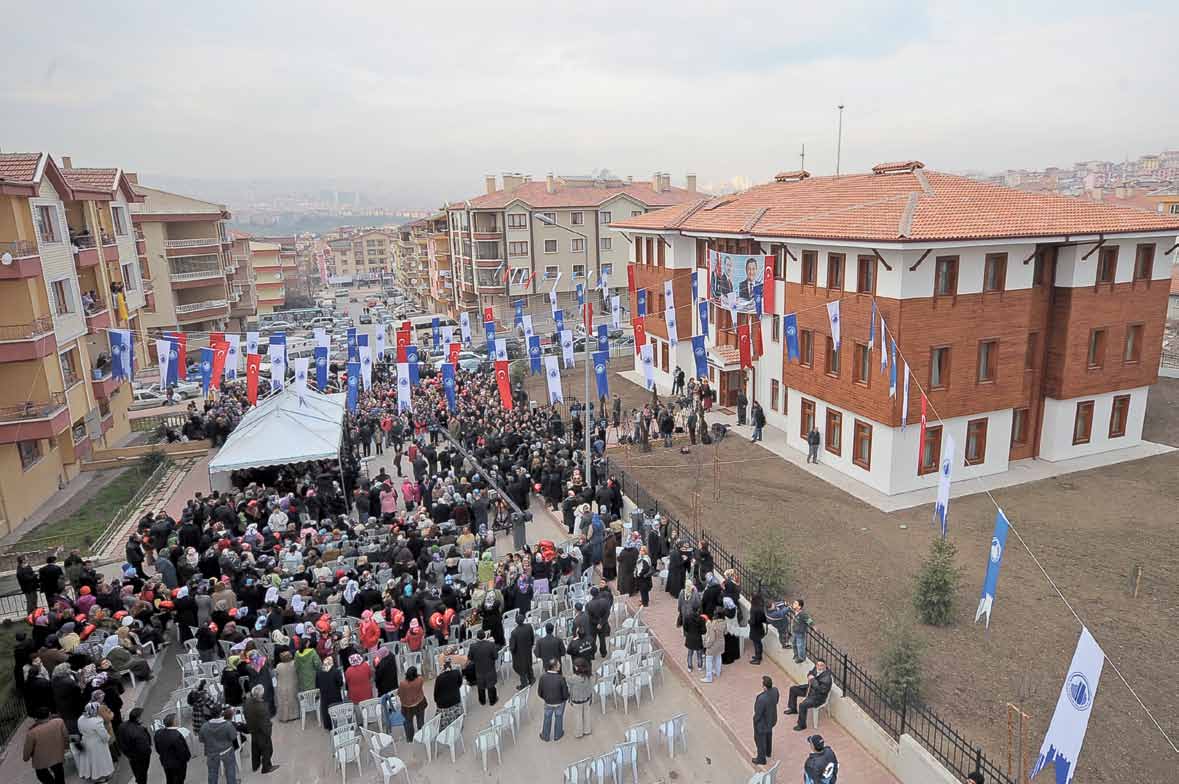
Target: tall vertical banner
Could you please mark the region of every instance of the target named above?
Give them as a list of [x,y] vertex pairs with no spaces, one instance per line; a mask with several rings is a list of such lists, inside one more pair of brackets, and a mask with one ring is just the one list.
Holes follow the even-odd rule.
[[405,363],[408,367],[408,376],[412,385],[416,386],[419,382],[420,378],[420,368],[419,364],[420,350],[417,344],[411,343],[406,349],[406,359]]
[[584,326],[587,339],[593,333],[593,307],[592,302],[587,301],[582,305]]
[[298,357],[293,360],[294,372],[294,385],[298,399],[299,405],[306,405],[306,396],[308,385],[309,357]]
[[494,342],[495,346],[495,354],[494,352],[495,361],[500,362],[500,361],[507,362],[508,358],[506,342],[506,338],[496,338]]
[[896,346],[895,337],[890,340],[889,398],[895,399],[897,390],[897,374],[896,351]]
[[650,343],[645,343],[640,350],[640,355],[644,376],[645,386],[648,391],[653,390],[655,386],[654,368],[653,347]]
[[365,391],[370,391],[372,388],[372,358],[371,347],[366,345],[358,346],[358,352],[360,356],[361,370],[361,377]]
[[663,290],[665,302],[665,308],[674,308],[674,281],[670,279],[663,281]]
[[434,350],[440,348],[441,344],[441,340],[440,317],[433,317],[431,323],[431,327],[433,346]]
[[220,342],[224,342],[224,333],[217,331],[212,331],[208,333],[208,344],[211,346],[215,344]]
[[247,399],[251,405],[255,405],[257,401],[259,383],[261,356],[256,353],[247,354],[246,363]]
[[248,331],[246,334],[246,354],[259,354],[258,350],[260,334],[256,331]]
[[627,267],[627,282],[628,292],[632,294],[636,293],[635,276],[635,271],[633,266],[629,265]]
[[748,323],[740,323],[737,328],[740,368],[747,368],[752,367],[752,352],[750,331],[750,327]]
[[783,316],[783,328],[786,336],[787,352],[787,362],[791,361],[796,362],[800,360],[800,351],[798,331],[797,316],[794,312]]
[[924,391],[921,391],[920,406],[920,422],[919,445],[919,450],[924,447],[927,429],[927,414],[928,402]]
[[559,333],[565,330],[563,311],[562,309],[558,308],[552,311],[553,318],[556,332]]
[[399,412],[412,410],[412,386],[410,374],[410,364],[405,362],[397,363],[397,404]]
[[765,266],[762,281],[762,307],[764,311],[772,314],[776,312],[775,307],[775,290],[776,286],[775,279],[775,267],[776,257],[772,255],[765,255],[764,260]]
[[202,390],[202,394],[207,397],[211,387],[213,359],[213,349],[210,347],[202,347],[200,350],[200,371]]
[[226,364],[228,353],[228,343],[223,340],[212,344],[213,354],[211,385],[214,388],[220,388],[223,374]]
[[444,346],[455,342],[454,339],[454,325],[442,325],[442,342]]
[[612,325],[614,329],[619,329],[621,325],[621,299],[619,295],[612,295],[610,298],[610,304],[612,320]]
[[173,376],[182,380],[187,380],[187,335],[181,331],[173,333],[175,338],[176,358],[174,365]]
[[484,316],[483,320],[486,322],[490,321],[491,322],[495,322],[494,309],[492,306],[485,306],[483,312],[484,312]]
[[328,364],[328,347],[324,346],[316,346],[314,349],[314,354],[316,369],[316,386],[321,391],[326,391],[328,383],[328,373],[329,369]]
[[517,300],[514,304],[514,326],[519,327],[523,324],[524,312],[523,314],[524,300]]
[[346,334],[347,356],[348,362],[358,361],[359,357],[358,348],[357,327],[348,327]]
[[530,364],[530,373],[533,375],[540,374],[542,370],[540,339],[538,335],[533,335],[527,338],[527,345]]
[[396,347],[396,362],[405,362],[408,348],[413,343],[412,334],[412,327],[400,329],[395,333]]
[[386,339],[385,324],[380,324],[376,330],[374,335],[375,349],[375,358],[380,361],[384,359],[386,351]]
[[560,339],[562,351],[562,356],[565,367],[572,367],[575,363],[573,338],[571,330],[563,329],[560,332]]
[[225,374],[226,378],[232,380],[237,378],[240,361],[241,351],[241,334],[229,334],[227,337],[228,348],[226,358],[226,367]]
[[495,373],[497,385],[500,397],[501,406],[507,410],[512,410],[513,404],[508,367],[508,362],[505,360],[497,360],[495,363]]
[[678,344],[678,327],[676,319],[676,312],[674,307],[669,306],[665,313],[665,322],[667,329],[667,334],[670,347],[675,348]]
[[885,320],[882,313],[880,319],[881,367],[882,374],[887,370],[889,362],[886,349],[888,338]]
[[[908,411],[909,407],[910,367],[906,360],[904,367],[903,378],[903,389],[901,427],[902,431],[907,427]],[[922,441],[921,446],[924,446]]]
[[360,374],[360,363],[357,361],[347,362],[347,382],[346,405],[348,411],[353,412],[357,409],[359,396]]
[[107,329],[111,354],[112,376],[114,380],[125,380],[131,377],[129,365],[131,355],[130,330],[118,329]]
[[607,365],[609,356],[608,351],[598,351],[593,353],[593,362],[598,395],[601,400],[609,397],[609,389],[607,369]]
[[179,353],[177,339],[174,333],[165,333],[165,341],[167,344],[167,350],[160,357],[166,357],[166,360],[162,359],[160,363],[161,370],[165,370],[164,381],[161,385],[162,390],[176,384],[179,379]]
[[938,524],[942,539],[946,538],[948,531],[948,507],[950,499],[952,467],[954,459],[955,445],[952,434],[946,433],[942,446],[941,460],[939,470],[937,497],[934,509],[934,522]]
[[988,550],[988,560],[986,572],[978,606],[976,610],[975,623],[985,616],[985,626],[989,629],[989,622],[997,590],[997,584],[1003,555],[1005,551],[1009,525],[1008,520],[1000,509],[996,515],[995,526]]
[[841,341],[840,334],[840,300],[835,300],[827,303],[827,308],[832,339],[835,351],[839,350]]
[[1048,763],[1054,764],[1057,784],[1070,784],[1074,775],[1076,762],[1082,747],[1105,659],[1103,651],[1087,629],[1083,627],[1051,720],[1037,759],[1030,774],[1034,779]]
[[521,319],[521,324],[525,338],[531,338],[534,334],[533,318],[531,314],[524,314]]
[[643,346],[647,344],[645,326],[645,317],[639,316],[634,318],[633,322],[634,342],[636,350],[641,350]]
[[555,404],[563,401],[563,396],[560,373],[557,356],[544,356],[544,361],[548,392],[549,404]]
[[443,388],[447,401],[448,410],[452,412],[456,411],[455,369],[455,365],[448,362],[441,365],[442,380]]
[[576,291],[576,295],[579,308],[585,305],[585,295],[584,284],[579,282],[575,285]]
[[697,304],[699,315],[700,329],[700,333],[707,341],[709,334],[709,304],[708,300],[702,300]]
[[280,391],[285,385],[286,359],[285,336],[282,342],[276,342],[280,335],[272,335],[268,350],[268,356],[270,363],[271,386],[273,391]]
[[472,340],[470,318],[469,312],[463,311],[460,315],[460,327],[463,343],[471,346]]
[[608,352],[609,348],[608,335],[608,327],[604,324],[599,324],[597,328],[597,334],[598,350],[601,351]]
[[495,334],[496,334],[494,321],[488,321],[484,322],[485,334],[487,342],[488,358],[493,360],[495,357]]
[[640,289],[636,294],[636,317],[644,317],[647,313],[647,293],[645,289]]
[[451,342],[448,347],[447,362],[451,364],[457,364],[461,352],[462,344],[457,342]]
[[707,353],[703,335],[698,335],[691,338],[693,353],[695,364],[695,375],[698,377],[707,377]]
[[[555,310],[558,305],[558,296],[557,287],[555,283],[553,287],[550,291],[548,295],[550,303],[551,308]],[[559,274],[558,279],[559,281]]]

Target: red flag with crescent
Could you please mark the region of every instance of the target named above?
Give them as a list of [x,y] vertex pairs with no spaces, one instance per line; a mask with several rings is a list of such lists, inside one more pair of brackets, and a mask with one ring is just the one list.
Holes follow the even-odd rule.
[[494,310],[493,306],[486,306],[484,309],[484,322],[495,321]]
[[775,313],[775,278],[774,274],[775,266],[775,256],[771,255],[766,255],[764,259],[765,263],[763,279],[762,307],[764,313]]
[[247,399],[251,405],[255,405],[257,401],[259,378],[259,374],[261,358],[259,354],[248,354],[246,365],[247,391]]
[[593,333],[593,327],[592,323],[593,319],[593,312],[592,303],[587,299],[584,305],[584,322],[587,338]]
[[210,384],[211,388],[219,388],[229,348],[228,343],[222,340],[212,344],[214,355],[211,371],[211,379]]
[[640,351],[646,343],[645,319],[642,315],[634,318],[632,322],[634,334],[634,343],[636,352]]
[[224,343],[225,341],[224,332],[209,332],[209,345],[214,346],[218,343]]
[[763,340],[761,323],[760,319],[754,317],[751,323],[753,354],[754,359],[760,358],[764,352]]
[[508,410],[512,409],[513,405],[507,360],[500,360],[495,362],[495,373],[502,407]]
[[411,341],[411,333],[407,330],[398,330],[396,334],[397,360],[400,363],[407,362],[407,348]]
[[456,364],[461,350],[461,343],[450,343],[448,349],[448,362],[452,364]]
[[737,328],[740,363],[740,367],[745,368],[752,367],[752,357],[750,328],[748,323],[742,323]]

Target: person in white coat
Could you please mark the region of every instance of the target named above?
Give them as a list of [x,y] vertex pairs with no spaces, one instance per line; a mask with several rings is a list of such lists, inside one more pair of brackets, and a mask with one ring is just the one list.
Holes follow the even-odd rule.
[[77,771],[80,778],[92,782],[104,781],[114,773],[114,767],[109,747],[111,737],[99,711],[101,703],[92,701],[86,705],[83,714],[78,721],[78,727],[81,738],[81,754],[75,754]]

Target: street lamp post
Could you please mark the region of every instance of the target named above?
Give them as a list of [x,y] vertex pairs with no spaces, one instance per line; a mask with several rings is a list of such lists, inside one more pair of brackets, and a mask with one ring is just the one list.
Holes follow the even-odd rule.
[[[586,332],[584,346],[584,380],[585,386],[584,409],[584,479],[586,486],[592,489],[592,470],[591,431],[589,418],[590,386],[591,377],[590,344],[590,328],[591,324],[584,321],[584,311],[582,315]],[[587,306],[589,293],[587,285],[589,278],[589,236],[568,227],[562,226],[555,221],[540,213],[534,213],[533,217],[546,226],[555,226],[563,229],[583,239],[583,252],[585,257],[583,291]],[[510,301],[510,287],[508,293]]]

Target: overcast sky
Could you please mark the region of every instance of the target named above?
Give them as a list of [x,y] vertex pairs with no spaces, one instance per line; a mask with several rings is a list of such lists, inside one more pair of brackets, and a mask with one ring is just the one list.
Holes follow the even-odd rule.
[[1179,101],[1176,97],[1179,6],[1172,2],[896,2],[637,2],[349,2],[52,3],[0,0],[5,29],[0,149],[73,154],[76,165],[119,165],[139,172],[215,177],[372,177],[404,191],[407,203],[432,204],[481,192],[483,174],[504,171],[582,173],[601,168],[645,178],[656,169],[671,172],[675,184],[694,171],[703,186],[768,180],[777,170],[797,167],[800,145],[806,144],[806,168],[817,174],[835,170],[836,105],[844,102],[843,170],[861,170],[885,160],[919,158],[932,168],[954,170],[1065,165],[1088,158],[1120,159],[1179,145]]

